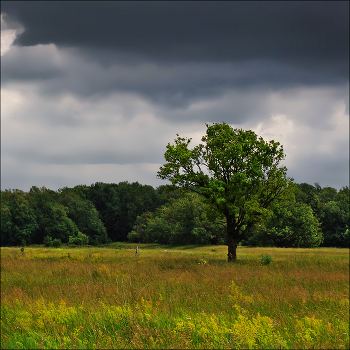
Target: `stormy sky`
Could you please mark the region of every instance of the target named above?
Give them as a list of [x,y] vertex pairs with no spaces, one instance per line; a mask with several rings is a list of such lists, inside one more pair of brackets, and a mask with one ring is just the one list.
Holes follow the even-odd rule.
[[27,192],[34,185],[54,189],[98,182],[116,183],[126,181],[157,186],[167,183],[156,178],[156,172],[163,163],[167,142],[172,143],[177,134],[193,138],[193,144],[198,143],[206,128],[205,123],[225,122],[236,128],[251,129],[266,140],[273,139],[283,144],[286,155],[285,164],[291,177],[298,183],[305,182],[338,188],[349,185],[349,1],[271,2],[73,2],[3,2],[1,6],[1,189],[19,188]]

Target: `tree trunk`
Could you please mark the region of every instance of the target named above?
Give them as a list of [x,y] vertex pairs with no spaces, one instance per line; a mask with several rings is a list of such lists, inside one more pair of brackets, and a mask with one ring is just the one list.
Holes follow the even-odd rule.
[[238,243],[235,240],[233,235],[228,234],[227,238],[228,248],[228,262],[233,261],[235,261],[237,257],[236,256],[236,251]]
[[236,251],[238,243],[236,238],[235,240],[234,221],[234,219],[232,218],[227,217],[227,234],[228,254],[228,262],[233,261],[235,261],[237,257],[236,256]]

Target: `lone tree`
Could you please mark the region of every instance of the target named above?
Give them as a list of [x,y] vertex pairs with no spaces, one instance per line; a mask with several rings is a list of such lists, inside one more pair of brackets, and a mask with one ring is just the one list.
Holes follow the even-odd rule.
[[225,218],[225,226],[227,230],[228,256],[228,261],[236,260],[236,251],[238,243],[245,237],[251,234],[254,227],[264,223],[272,214],[272,209],[277,202],[289,198],[293,179],[288,179],[286,175],[287,168],[279,165],[285,156],[282,145],[274,141],[266,142],[250,130],[234,129],[226,123],[215,123],[211,125],[206,124],[207,128],[206,135],[201,138],[204,143],[189,149],[190,139],[177,136],[175,140],[175,145],[168,144],[164,155],[167,162],[159,170],[157,174],[159,178],[171,180],[173,187],[179,187],[194,191],[202,195],[220,217]]

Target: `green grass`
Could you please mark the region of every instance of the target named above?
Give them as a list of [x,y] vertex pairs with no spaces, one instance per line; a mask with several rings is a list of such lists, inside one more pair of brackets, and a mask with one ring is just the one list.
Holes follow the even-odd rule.
[[[238,248],[238,260],[234,263],[226,263],[227,246],[195,246],[171,247],[152,244],[138,244],[141,253],[135,257],[136,244],[113,243],[102,247],[60,248],[26,247],[23,253],[17,248],[1,248],[1,349],[28,349],[156,348],[233,348],[342,349],[349,348],[349,249],[322,248],[316,249]],[[273,261],[264,266],[260,258],[269,254]]]

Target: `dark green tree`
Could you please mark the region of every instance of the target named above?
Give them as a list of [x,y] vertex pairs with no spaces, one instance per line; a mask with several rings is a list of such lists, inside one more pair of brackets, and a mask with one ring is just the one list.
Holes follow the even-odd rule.
[[319,190],[320,192],[320,187],[318,184],[318,182],[316,187],[306,183],[302,183],[300,184],[296,184],[295,193],[295,198],[297,202],[305,203],[306,204],[310,206],[316,215],[320,214],[319,213],[319,206],[320,200],[318,196]]
[[276,206],[273,216],[268,221],[265,225],[261,225],[253,236],[245,244],[252,245],[257,245],[282,247],[289,248],[311,248],[320,246],[323,241],[323,236],[320,223],[318,219],[314,214],[310,206],[304,203],[297,202],[293,202],[280,206]]
[[32,243],[33,236],[38,227],[36,216],[29,203],[25,192],[16,189],[12,191],[10,190],[1,191],[1,246],[14,245],[21,245],[24,241],[27,245]]
[[67,187],[59,190],[60,196],[57,201],[69,209],[67,216],[76,224],[78,228],[81,233],[87,235],[91,244],[97,245],[101,243],[107,243],[108,239],[107,232],[99,216],[99,214],[92,202],[82,197],[80,192]]
[[314,186],[304,183],[296,185],[295,197],[297,202],[308,204],[312,209],[314,213],[318,218],[321,224],[324,238],[322,245],[332,247],[348,247],[349,245],[348,241],[349,215],[349,204],[349,187],[344,187],[338,191],[334,188],[330,187],[326,187],[322,188],[317,182]]
[[108,237],[113,241],[116,241],[118,238],[119,224],[120,212],[120,202],[117,192],[118,184],[108,184],[100,182],[96,182],[96,183],[89,186],[86,192],[86,198],[92,202],[99,213],[99,216],[103,223],[106,228]]
[[112,184],[96,183],[90,186],[86,193],[86,198],[93,202],[100,215],[102,221],[107,230],[107,234],[112,241],[126,241],[128,233],[132,230],[134,224],[137,217],[147,211],[154,211],[158,204],[156,191],[152,186],[142,185],[137,182],[134,183],[122,182],[118,184]]
[[190,139],[182,138],[178,136],[175,140],[175,145],[168,144],[164,157],[167,163],[162,166],[158,172],[158,178],[170,180],[173,186],[180,187],[194,191],[202,195],[205,199],[217,212],[218,216],[223,216],[226,221],[228,252],[228,261],[236,260],[236,249],[238,244],[244,237],[249,236],[257,225],[267,220],[272,214],[272,208],[277,202],[290,196],[291,179],[287,179],[285,166],[279,166],[285,156],[283,148],[279,143],[274,141],[266,142],[252,131],[246,131],[239,129],[234,129],[225,123],[216,123],[207,127],[206,135],[201,138],[204,143],[189,149]]
[[147,212],[138,217],[135,224],[132,232],[128,234],[128,239],[135,242],[168,244],[175,245],[220,243],[223,235],[223,229],[217,221],[210,221],[207,216],[207,205],[201,201],[200,196],[195,193],[186,193],[181,197],[172,199],[167,203],[160,207],[153,213]]
[[318,197],[320,201],[320,202],[325,203],[332,201],[336,201],[337,197],[337,191],[335,188],[329,187],[323,187],[318,193]]
[[320,204],[320,220],[322,224],[322,228],[324,236],[324,241],[323,246],[330,247],[348,247],[349,245],[348,237],[346,233],[349,226],[349,209],[345,210],[341,207],[340,202],[330,201],[329,202]]
[[33,186],[28,193],[28,200],[35,213],[37,221],[38,227],[32,238],[33,239],[32,243],[39,244],[43,243],[45,237],[48,236],[54,239],[60,239],[62,243],[67,243],[71,235],[75,236],[78,234],[79,230],[73,221],[68,217],[69,209],[57,201],[59,197],[59,193],[48,189],[44,187],[40,188]]

